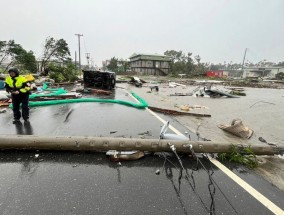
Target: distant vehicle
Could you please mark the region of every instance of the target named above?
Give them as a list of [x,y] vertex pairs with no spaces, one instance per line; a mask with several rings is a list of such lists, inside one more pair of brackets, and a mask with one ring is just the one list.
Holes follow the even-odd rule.
[[110,90],[114,88],[116,83],[116,74],[113,72],[106,71],[92,70],[83,70],[83,78],[84,86],[87,87],[92,87],[97,88],[108,89]]

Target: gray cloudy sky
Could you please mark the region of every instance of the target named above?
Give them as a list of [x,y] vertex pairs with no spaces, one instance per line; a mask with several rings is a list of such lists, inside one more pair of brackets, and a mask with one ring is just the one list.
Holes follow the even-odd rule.
[[0,40],[14,39],[16,43],[21,44],[25,49],[34,51],[37,57],[41,56],[43,44],[47,36],[51,36],[57,39],[63,38],[68,42],[73,59],[78,46],[75,33],[85,34],[81,41],[81,52],[85,61],[84,53],[89,52],[97,65],[101,65],[101,61],[112,57],[127,58],[134,52],[163,54],[167,50],[174,49],[201,55],[201,62],[211,62],[215,63],[227,61],[241,62],[243,57],[245,48],[249,48],[247,58],[254,63],[264,59],[277,62],[284,61],[284,0],[0,0]]

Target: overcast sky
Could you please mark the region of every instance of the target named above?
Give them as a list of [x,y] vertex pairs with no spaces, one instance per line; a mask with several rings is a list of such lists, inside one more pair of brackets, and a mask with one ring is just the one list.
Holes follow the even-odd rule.
[[167,50],[173,49],[200,55],[202,62],[222,63],[226,61],[241,62],[246,48],[248,48],[247,59],[253,62],[257,62],[264,59],[275,62],[284,61],[284,0],[0,0],[0,40],[6,40],[13,39],[27,50],[35,51],[36,57],[41,57],[44,41],[49,35],[57,39],[63,38],[68,42],[73,59],[78,46],[78,38],[73,34],[78,33],[85,35],[81,38],[81,59],[85,62],[85,53],[89,52],[97,65],[101,65],[101,61],[115,56],[119,58],[127,58],[135,52],[144,53],[157,53],[162,54]]

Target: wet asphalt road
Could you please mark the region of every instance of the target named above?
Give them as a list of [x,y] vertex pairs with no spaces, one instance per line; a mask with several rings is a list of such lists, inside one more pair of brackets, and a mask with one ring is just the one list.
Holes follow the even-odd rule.
[[[273,214],[243,189],[220,171],[209,163],[206,158],[201,158],[202,164],[207,168],[206,172],[199,163],[197,170],[195,160],[184,155],[182,161],[189,175],[189,180],[186,179],[184,170],[181,175],[180,166],[176,158],[168,153],[165,160],[164,154],[147,155],[146,157],[136,161],[125,161],[118,163],[109,161],[104,153],[23,151],[1,151],[0,156],[0,214],[7,214],[207,214],[210,209],[217,214]],[[31,125],[21,124],[17,126],[12,124],[12,111],[0,115],[1,134],[68,135],[81,135],[127,137],[158,138],[160,130],[162,124],[147,111],[114,104],[88,103],[62,105],[31,108]],[[244,167],[227,164],[232,170],[281,208],[284,209],[284,193],[260,177]],[[122,89],[116,89],[115,99],[134,101]],[[187,130],[172,120],[171,124],[183,132]],[[212,174],[211,186],[207,170]],[[154,174],[159,168],[160,174]]]

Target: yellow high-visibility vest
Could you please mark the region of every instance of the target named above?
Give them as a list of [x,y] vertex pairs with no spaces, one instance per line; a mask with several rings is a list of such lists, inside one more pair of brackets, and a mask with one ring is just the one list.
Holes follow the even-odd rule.
[[30,91],[30,87],[26,85],[27,81],[26,78],[20,75],[14,78],[13,80],[10,75],[8,76],[7,77],[5,83],[11,88],[14,90],[18,90],[22,93],[28,93],[26,92]]

